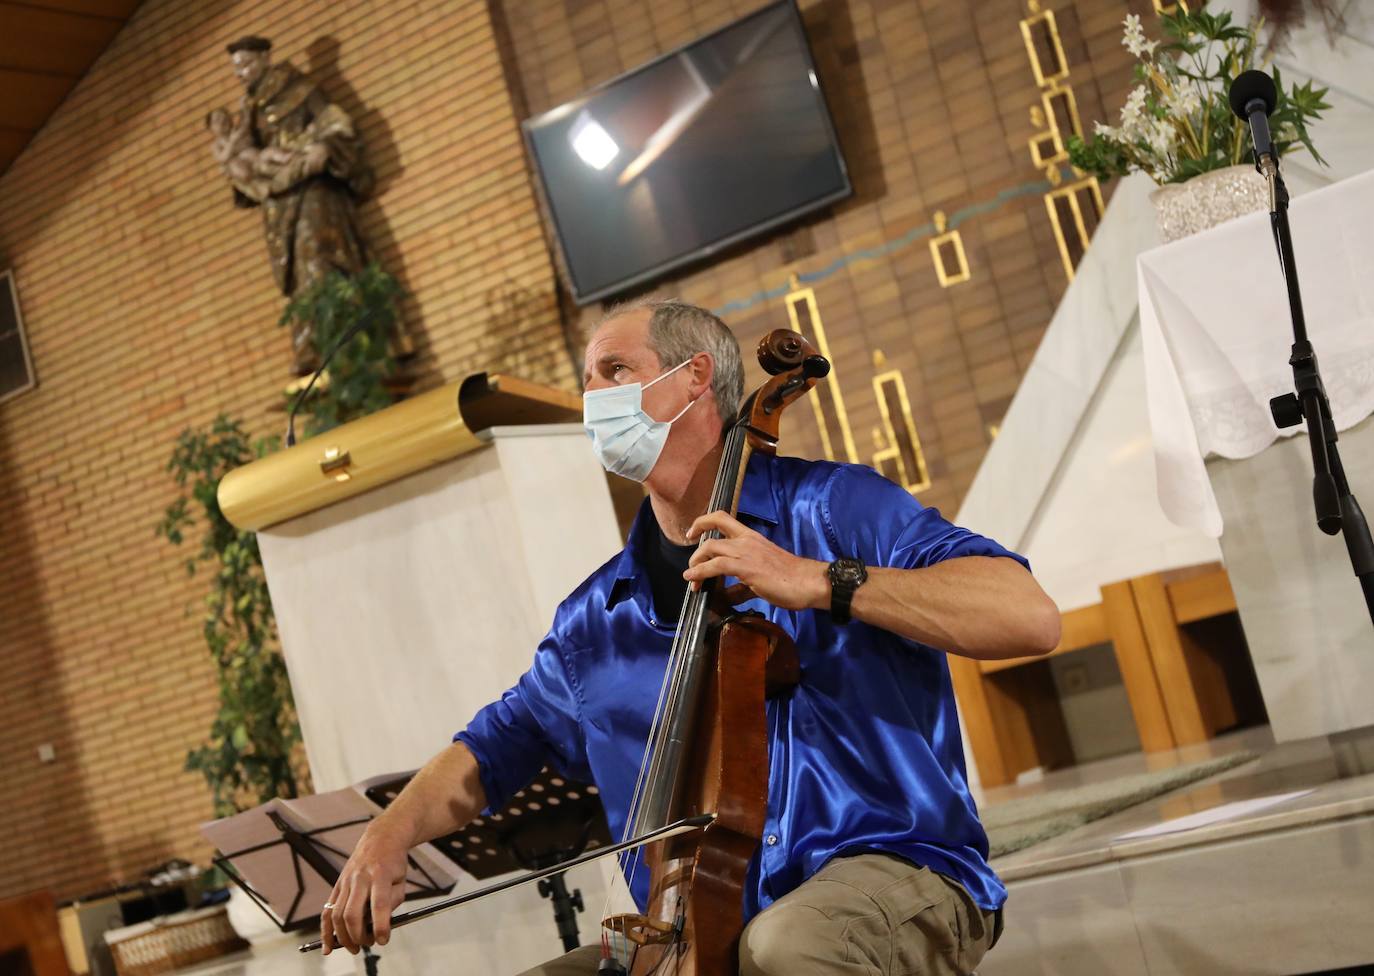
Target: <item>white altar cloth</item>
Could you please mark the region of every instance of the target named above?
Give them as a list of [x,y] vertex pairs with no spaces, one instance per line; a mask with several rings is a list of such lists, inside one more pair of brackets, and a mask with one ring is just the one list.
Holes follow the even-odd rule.
[[[1285,289],[1267,214],[1259,212],[1145,253],[1138,258],[1140,318],[1159,497],[1164,512],[1176,524],[1220,536],[1223,522],[1203,461],[1208,455],[1234,459],[1253,457],[1280,437],[1306,433],[1303,425],[1279,431],[1270,415],[1268,399],[1293,389],[1292,372],[1287,362],[1292,343],[1292,329]],[[1374,410],[1374,170],[1293,199],[1289,216],[1308,332],[1316,351],[1338,431],[1351,428]]]

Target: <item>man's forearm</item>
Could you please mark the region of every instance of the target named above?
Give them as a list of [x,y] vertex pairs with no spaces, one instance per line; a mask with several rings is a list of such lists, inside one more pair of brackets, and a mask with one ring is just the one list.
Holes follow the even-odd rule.
[[407,866],[407,851],[416,845],[454,831],[468,824],[487,805],[476,759],[465,745],[455,743],[429,761],[385,811],[370,824],[340,873],[321,914],[321,938],[326,955],[336,944],[354,953],[376,940],[383,945],[389,940],[391,911],[403,901]]
[[[1059,642],[1060,620],[1057,608],[1022,564],[1008,557],[965,556],[948,559],[923,569],[870,569],[868,581],[858,587],[851,603],[851,617],[915,641],[968,657],[990,659],[1049,653]],[[732,576],[758,597],[780,608],[830,611],[832,594],[827,562],[792,554],[725,512],[719,510],[696,519],[686,535],[690,541],[713,529],[722,536],[701,542],[682,576],[696,588],[709,578]]]
[[855,593],[850,611],[855,619],[948,652],[976,658],[991,659],[1048,653],[1059,641],[1060,618],[1057,608],[1025,569],[1010,559],[974,556],[951,559],[921,570],[870,568],[869,578]]
[[378,828],[396,832],[408,841],[410,847],[456,831],[478,816],[487,804],[476,759],[466,745],[458,741],[431,759],[376,821]]

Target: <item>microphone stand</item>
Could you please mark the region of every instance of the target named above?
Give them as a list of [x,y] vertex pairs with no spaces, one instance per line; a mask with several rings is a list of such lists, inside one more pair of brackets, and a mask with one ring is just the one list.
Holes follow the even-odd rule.
[[1277,153],[1265,153],[1259,157],[1258,168],[1267,179],[1270,193],[1270,223],[1286,285],[1294,335],[1289,362],[1293,372],[1295,392],[1283,394],[1270,400],[1271,413],[1278,428],[1290,428],[1306,420],[1314,470],[1313,495],[1318,527],[1329,536],[1344,532],[1346,546],[1354,573],[1360,582],[1369,615],[1374,625],[1374,543],[1367,520],[1348,485],[1337,445],[1338,437],[1315,353],[1307,334],[1288,218],[1289,195],[1279,171]]
[[329,364],[337,353],[355,336],[371,323],[375,315],[375,311],[369,311],[364,314],[339,337],[326,353],[320,365],[311,377],[307,385],[296,397],[289,411],[285,441],[285,447],[295,446],[296,441],[294,423],[296,414],[317,382],[325,372]]

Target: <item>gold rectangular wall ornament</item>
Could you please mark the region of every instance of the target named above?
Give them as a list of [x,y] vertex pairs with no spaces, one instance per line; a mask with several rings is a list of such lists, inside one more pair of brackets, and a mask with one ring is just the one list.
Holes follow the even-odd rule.
[[873,392],[881,412],[883,427],[873,431],[875,450],[871,464],[878,472],[913,494],[929,488],[931,484],[928,468],[911,410],[903,376],[898,369],[888,369],[884,354],[879,350],[874,353],[875,374],[872,380]]
[[880,428],[876,427],[872,430],[875,450],[871,460],[871,466],[882,476],[895,484],[902,485],[906,479],[905,472],[902,468],[902,460],[899,451],[894,447],[886,447],[887,443]]
[[[1090,221],[1094,229],[1102,217],[1104,205],[1099,183],[1095,177],[1088,177],[1059,187],[1045,195],[1044,199],[1066,275],[1072,282],[1077,264],[1085,254],[1091,238]],[[1085,209],[1091,211],[1091,219],[1085,217]]]
[[933,222],[938,234],[930,240],[929,246],[939,283],[944,288],[969,280],[971,274],[963,246],[960,232],[956,229],[946,231],[947,219],[943,211],[936,211]]
[[1069,85],[1061,85],[1056,83],[1041,92],[1042,109],[1048,122],[1059,136],[1061,143],[1070,135],[1076,135],[1081,138],[1084,134],[1073,88]]
[[[813,288],[802,288],[795,274],[789,280],[791,290],[784,296],[792,329],[813,341],[820,354],[831,362],[831,370],[827,377],[816,385],[811,396],[807,398],[811,403],[822,442],[822,450],[827,460],[859,463],[835,362],[831,354]],[[837,449],[844,451],[842,457]]]
[[1068,153],[1053,115],[1047,116],[1041,105],[1031,105],[1030,110],[1030,124],[1036,132],[1028,141],[1028,147],[1035,169],[1041,169],[1068,160]]
[[[1030,15],[1020,21],[1020,28],[1037,86],[1042,88],[1068,76],[1069,70],[1053,10],[1041,11],[1038,0],[1029,0]],[[1043,41],[1047,52],[1054,60],[1053,67],[1042,63],[1039,41]]]
[[1032,136],[1028,141],[1028,146],[1034,167],[1039,169],[1058,164],[1068,159],[1068,153],[1057,129],[1052,129]]

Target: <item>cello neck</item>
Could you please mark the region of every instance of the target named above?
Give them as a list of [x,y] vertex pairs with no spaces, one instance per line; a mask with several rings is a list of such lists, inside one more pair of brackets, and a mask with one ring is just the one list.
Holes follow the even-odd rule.
[[[638,778],[625,828],[637,834],[655,830],[689,813],[684,807],[684,778],[710,654],[706,646],[710,599],[720,580],[714,579],[687,593],[649,735],[644,762]],[[830,364],[799,334],[778,328],[764,337],[758,345],[759,364],[771,377],[746,400],[727,433],[707,512],[724,511],[734,517],[749,459],[754,451],[773,453],[778,442],[782,410],[807,393],[829,372]],[[714,529],[701,537],[698,543],[721,537]]]
[[[720,581],[712,579],[696,590],[688,589],[668,661],[669,674],[651,734],[650,757],[633,829],[638,834],[662,828],[682,816],[682,789],[707,662],[706,637],[710,619],[709,608],[710,594]],[[736,514],[740,491],[752,448],[745,424],[741,420],[728,428],[708,510]],[[705,533],[697,544],[721,537],[716,530]]]

